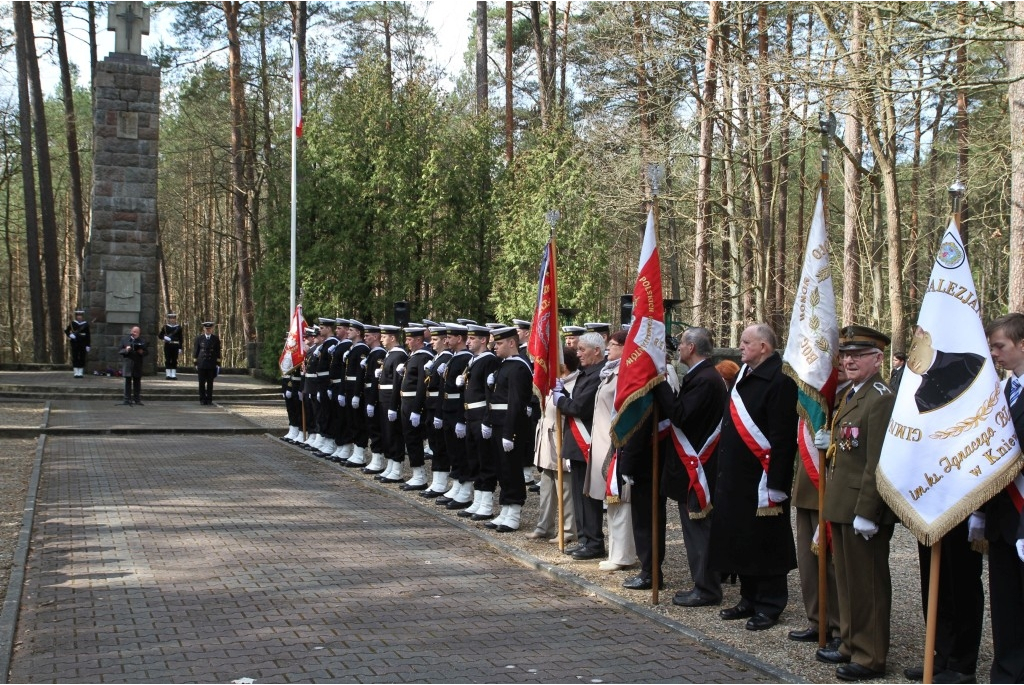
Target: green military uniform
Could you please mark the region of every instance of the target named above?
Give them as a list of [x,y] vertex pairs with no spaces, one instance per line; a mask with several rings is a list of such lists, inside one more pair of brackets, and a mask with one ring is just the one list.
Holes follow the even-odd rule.
[[[896,397],[876,371],[864,382],[849,389],[833,419],[826,479],[824,518],[832,524],[842,643],[838,653],[853,664],[880,674],[884,673],[890,638],[891,582],[889,566],[889,551],[896,518],[877,490],[875,475],[882,445]],[[889,341],[888,337],[864,327],[852,326],[841,331],[840,351],[883,349]],[[857,516],[878,525],[878,531],[867,540],[853,528]],[[861,677],[878,677],[865,674]]]

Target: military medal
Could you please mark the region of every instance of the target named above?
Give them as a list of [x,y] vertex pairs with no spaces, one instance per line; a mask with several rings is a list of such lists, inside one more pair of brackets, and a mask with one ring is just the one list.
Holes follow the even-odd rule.
[[859,438],[859,427],[855,426],[850,428],[850,433],[851,437],[850,444],[853,448],[857,448],[859,445],[858,436]]

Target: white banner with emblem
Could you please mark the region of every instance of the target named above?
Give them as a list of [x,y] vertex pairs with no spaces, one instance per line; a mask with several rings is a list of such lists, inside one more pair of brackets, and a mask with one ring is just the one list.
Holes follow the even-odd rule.
[[878,490],[899,518],[922,543],[929,546],[1013,480],[1021,468],[1021,453],[997,371],[989,354],[980,312],[980,304],[956,222],[952,220],[942,239],[929,280],[877,469]]

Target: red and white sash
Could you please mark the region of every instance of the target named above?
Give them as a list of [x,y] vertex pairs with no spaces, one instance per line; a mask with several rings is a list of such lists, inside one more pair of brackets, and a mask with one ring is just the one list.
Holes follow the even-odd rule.
[[690,519],[698,519],[705,518],[711,509],[711,494],[707,480],[704,466],[717,447],[721,432],[721,420],[700,450],[696,450],[682,431],[677,426],[672,425],[672,442],[677,455],[689,475],[689,482],[686,505]]
[[[1013,504],[1018,513],[1021,513],[1024,508],[1024,472],[1018,474],[1014,480],[1005,488],[1007,493],[1010,497]],[[1006,395],[1006,387],[1009,381],[1007,378],[1002,381],[1002,392]],[[1007,398],[1008,408],[1012,410],[1009,406],[1009,402]]]
[[819,450],[814,444],[814,438],[809,424],[804,418],[800,418],[798,426],[798,447],[801,460],[811,482],[816,489],[820,489],[820,480],[818,468],[819,456]]
[[581,420],[577,417],[572,417],[572,420],[568,422],[570,430],[586,462],[589,463],[591,455],[592,436]]
[[611,504],[615,504],[620,502],[621,494],[618,482],[618,459],[619,451],[616,449],[612,451],[607,468],[607,474],[605,479],[606,489],[606,503]]
[[[771,445],[767,438],[751,417],[738,391],[739,380],[731,391],[729,409],[732,420],[741,439],[760,464],[763,471],[758,486],[758,503],[756,515],[761,516],[782,514],[782,512],[777,503],[771,501],[768,494],[767,477],[770,460]],[[744,364],[737,377],[742,379],[748,367]]]

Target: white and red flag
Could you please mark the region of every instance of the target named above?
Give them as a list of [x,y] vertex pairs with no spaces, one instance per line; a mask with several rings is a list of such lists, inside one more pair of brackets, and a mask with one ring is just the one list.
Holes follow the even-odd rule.
[[538,291],[535,309],[532,320],[528,351],[533,361],[533,382],[535,391],[541,398],[542,406],[557,380],[563,362],[562,347],[557,318],[558,306],[556,268],[556,252],[555,241],[553,236],[545,248],[540,265]]
[[641,425],[653,409],[652,390],[662,379],[666,371],[666,336],[661,273],[653,206],[649,211],[639,263],[638,276],[633,295],[633,319],[629,329],[620,364],[614,401],[615,414],[612,425],[612,439],[616,446],[621,446]]
[[819,190],[806,247],[803,265],[792,312],[788,339],[783,358],[785,371],[798,385],[798,443],[800,458],[814,487],[819,488],[818,451],[814,444],[814,434],[826,426],[834,400],[838,375],[834,363],[838,350],[839,331],[822,194]]
[[302,363],[304,359],[303,340],[303,332],[307,325],[302,313],[302,305],[297,305],[293,313],[289,331],[279,363],[282,373],[286,374]]
[[1004,487],[1011,486],[1021,471],[1022,458],[1005,390],[992,360],[980,316],[981,305],[955,218],[944,233],[921,305],[919,318],[876,470],[878,490],[897,516],[922,544],[930,546]]
[[302,101],[302,94],[301,77],[298,42],[293,40],[293,126],[296,137],[301,137],[303,128]]

